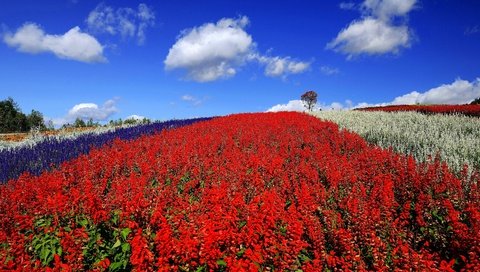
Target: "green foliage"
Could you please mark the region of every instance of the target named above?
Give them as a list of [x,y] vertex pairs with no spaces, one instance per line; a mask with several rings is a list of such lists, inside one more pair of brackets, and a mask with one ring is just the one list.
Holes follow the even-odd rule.
[[99,122],[94,122],[92,118],[91,118],[87,121],[86,126],[89,127],[98,127],[100,126]]
[[86,123],[82,120],[84,119],[78,118],[77,117],[73,125],[73,126],[77,128],[82,127],[86,127]]
[[12,98],[7,98],[9,99],[0,102],[0,133],[24,132],[28,131],[29,129],[27,118],[21,111],[18,106],[13,100]]
[[83,252],[83,255],[85,259],[86,268],[91,268],[106,258],[108,258],[111,262],[109,267],[109,271],[127,271],[131,270],[129,261],[131,253],[131,247],[127,240],[131,230],[130,228],[121,228],[118,226],[119,222],[119,212],[114,212],[110,220],[96,225],[87,218],[80,218],[79,223],[86,228],[89,238],[89,240]]
[[28,122],[31,129],[35,129],[34,128],[42,131],[46,130],[46,126],[44,121],[43,114],[38,111],[34,110],[32,110],[30,114],[27,117]]
[[61,256],[63,251],[60,243],[60,239],[57,235],[56,231],[50,229],[52,222],[52,218],[48,217],[43,217],[37,220],[34,225],[35,229],[31,245],[29,248],[35,258],[40,260],[43,266],[50,266],[54,259],[55,254]]
[[478,98],[477,98],[470,103],[472,105],[476,105],[480,104],[480,97]]
[[4,133],[27,132],[33,128],[41,130],[45,130],[46,128],[42,114],[36,110],[32,110],[31,114],[25,115],[21,110],[16,102],[11,98],[5,99],[7,100],[0,101],[0,133]]

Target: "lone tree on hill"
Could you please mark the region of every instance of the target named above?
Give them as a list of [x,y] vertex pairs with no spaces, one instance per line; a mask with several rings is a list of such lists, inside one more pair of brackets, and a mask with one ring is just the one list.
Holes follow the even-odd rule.
[[475,105],[480,104],[480,97],[478,98],[477,98],[471,102],[471,105]]
[[306,91],[301,97],[301,99],[304,105],[307,109],[307,110],[312,111],[314,108],[317,102],[317,93],[314,91]]

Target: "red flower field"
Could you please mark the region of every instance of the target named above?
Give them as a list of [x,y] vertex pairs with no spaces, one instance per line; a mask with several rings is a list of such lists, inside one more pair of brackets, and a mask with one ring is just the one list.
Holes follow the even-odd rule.
[[462,114],[468,116],[480,116],[480,105],[475,105],[394,105],[379,107],[374,107],[360,108],[357,110],[366,111],[383,111],[387,112],[408,111],[413,111],[422,113],[427,114],[438,114],[436,113],[445,114]]
[[418,164],[412,159],[369,145],[358,135],[338,129],[337,125],[300,113],[263,113],[259,114],[241,114],[218,118],[130,141],[119,141],[63,164],[60,168],[36,177],[25,175],[0,187],[0,270],[41,270],[64,271],[92,270],[181,271],[240,271],[427,270],[431,271],[480,270],[480,207],[479,176],[457,177],[441,163]]

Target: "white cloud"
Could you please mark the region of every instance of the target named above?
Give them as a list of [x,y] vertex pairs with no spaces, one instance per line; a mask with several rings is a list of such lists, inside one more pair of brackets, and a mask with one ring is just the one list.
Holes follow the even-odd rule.
[[335,68],[327,66],[321,66],[320,69],[321,73],[325,74],[326,75],[334,75],[340,73],[339,69],[337,68]]
[[327,48],[346,54],[350,57],[364,53],[374,55],[374,54],[397,53],[401,47],[410,47],[411,38],[409,30],[407,26],[393,26],[381,20],[370,17],[361,20],[352,22],[348,27],[342,30],[334,40],[327,45]]
[[[300,100],[290,100],[288,103],[284,104],[278,104],[268,109],[267,112],[290,111],[295,111],[302,112],[306,111],[306,109],[302,101]],[[314,109],[314,111],[317,110],[343,110],[350,109],[352,106],[352,102],[348,100],[344,102],[346,103],[332,102],[331,104],[321,103],[323,102],[318,103]]]
[[[472,81],[457,79],[450,84],[445,84],[428,90],[424,92],[420,92],[414,91],[395,98],[391,102],[377,103],[372,103],[362,102],[355,105],[350,100],[346,100],[344,103],[334,102],[330,104],[326,104],[321,102],[317,103],[316,110],[320,109],[325,110],[345,110],[357,108],[374,107],[393,105],[434,104],[468,104],[480,96],[480,78],[477,78]],[[266,111],[306,111],[301,100],[292,100],[285,104],[279,104],[274,106]]]
[[470,103],[476,98],[480,97],[480,77],[470,82],[466,80],[457,79],[450,84],[444,84],[434,88],[432,88],[424,92],[413,91],[409,93],[394,98],[391,102],[387,102],[374,104],[363,102],[351,108],[377,107],[380,106],[395,105],[434,104],[466,104]]
[[90,12],[86,20],[87,25],[89,30],[96,33],[104,33],[112,35],[119,35],[123,38],[136,38],[138,44],[144,44],[146,37],[146,29],[154,25],[155,23],[155,15],[152,8],[142,3],[138,5],[137,10],[126,7],[116,9],[101,2],[95,9]]
[[188,79],[200,82],[207,82],[234,76],[240,67],[251,61],[256,61],[261,64],[266,65],[265,74],[268,76],[284,76],[288,74],[297,74],[306,71],[311,63],[293,60],[289,57],[264,56],[256,52],[256,46],[250,34],[245,31],[246,26],[250,23],[248,17],[243,16],[235,19],[229,18],[224,18],[215,23],[207,23],[191,29],[187,29],[182,31],[175,44],[171,47],[167,56],[164,62],[166,70],[182,69],[186,70]]
[[191,95],[186,94],[181,97],[181,100],[188,102],[195,106],[197,106],[203,103],[204,101],[204,99],[200,99]]
[[348,10],[352,10],[356,8],[356,6],[354,2],[342,2],[339,4],[339,8],[341,9]]
[[398,16],[404,16],[408,14],[414,7],[416,3],[416,0],[365,0],[362,5],[366,13],[370,15],[371,14],[376,17],[384,21],[390,21],[393,17]]
[[103,55],[103,46],[92,36],[81,31],[79,27],[74,27],[62,35],[56,35],[46,34],[42,28],[36,24],[32,23],[27,23],[18,29],[14,34],[8,33],[4,35],[4,42],[11,47],[16,47],[18,51],[33,54],[48,52],[52,53],[62,59],[69,59],[88,63],[97,62],[104,62],[107,60]]
[[249,23],[248,17],[244,16],[236,19],[224,18],[215,23],[207,23],[199,27],[182,31],[176,42],[170,49],[164,62],[166,70],[178,69],[178,68],[187,70],[189,78],[199,82],[206,82],[229,77],[235,75],[237,71],[237,67],[244,63],[248,56],[255,47],[252,38],[244,29]]
[[262,56],[257,56],[256,59],[261,63],[266,65],[265,70],[265,75],[273,77],[285,76],[289,74],[296,74],[304,72],[310,68],[310,63],[308,62],[292,60],[290,57],[282,57],[274,56],[276,57]]
[[351,22],[350,25],[340,31],[336,38],[327,44],[326,48],[345,54],[350,58],[358,55],[365,54],[374,55],[392,53],[398,53],[400,49],[410,47],[413,35],[405,20],[399,23],[394,20],[396,18],[404,19],[415,6],[417,0],[366,0],[362,3],[361,8],[363,15],[361,19]]
[[105,121],[114,114],[118,112],[116,105],[117,99],[110,99],[105,102],[102,106],[100,106],[94,103],[80,103],[72,107],[64,117],[52,119],[55,126],[60,126],[67,123],[72,123],[78,118],[85,120],[93,119],[93,121]]
[[135,120],[142,120],[146,118],[146,117],[134,114],[129,116],[128,116],[124,119],[128,120],[132,119]]
[[396,98],[390,104],[424,104],[465,104],[469,103],[480,96],[480,77],[470,82],[466,80],[456,79],[452,84],[444,84],[438,87],[429,90],[423,93],[420,93],[415,91]]
[[480,33],[480,25],[475,25],[471,27],[467,27],[465,30],[464,34],[467,35],[474,35],[472,34]]
[[274,106],[267,110],[267,112],[290,111],[297,111],[302,112],[306,110],[305,106],[304,105],[301,100],[291,100],[286,104],[278,104]]

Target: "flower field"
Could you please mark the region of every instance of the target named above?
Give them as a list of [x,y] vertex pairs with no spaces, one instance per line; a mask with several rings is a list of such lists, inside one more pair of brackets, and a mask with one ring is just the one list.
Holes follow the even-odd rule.
[[104,129],[102,128],[92,132],[72,134],[65,136],[53,136],[41,137],[37,140],[28,141],[12,147],[4,147],[0,146],[0,183],[7,182],[8,180],[17,178],[23,173],[28,172],[34,175],[38,175],[42,172],[80,155],[88,153],[91,148],[98,147],[111,143],[116,139],[131,140],[139,137],[145,135],[153,134],[164,129],[173,128],[191,124],[195,122],[210,119],[208,118],[197,118],[199,119],[177,120],[162,122],[111,129],[111,128]]
[[480,104],[473,105],[467,104],[469,105],[393,105],[377,107],[373,107],[361,108],[357,110],[364,111],[381,111],[388,112],[409,111],[413,111],[422,113],[427,114],[460,114],[468,116],[480,116]]
[[431,161],[438,155],[442,161],[446,161],[454,172],[461,172],[465,165],[469,165],[469,171],[480,170],[480,119],[475,117],[469,117],[458,115],[445,115],[441,114],[427,115],[415,112],[390,112],[340,111],[322,111],[314,114],[319,118],[335,122],[341,127],[357,133],[370,143],[385,148],[391,148],[396,152],[411,155],[419,162]]
[[480,270],[480,178],[476,175],[455,176],[444,163],[435,162],[418,164],[414,159],[370,145],[358,135],[338,128],[336,124],[302,113],[263,113],[230,115],[129,140],[116,140],[65,162],[58,167],[37,176],[27,174],[0,186],[0,270],[102,271],[297,271],[408,270],[422,271]]

